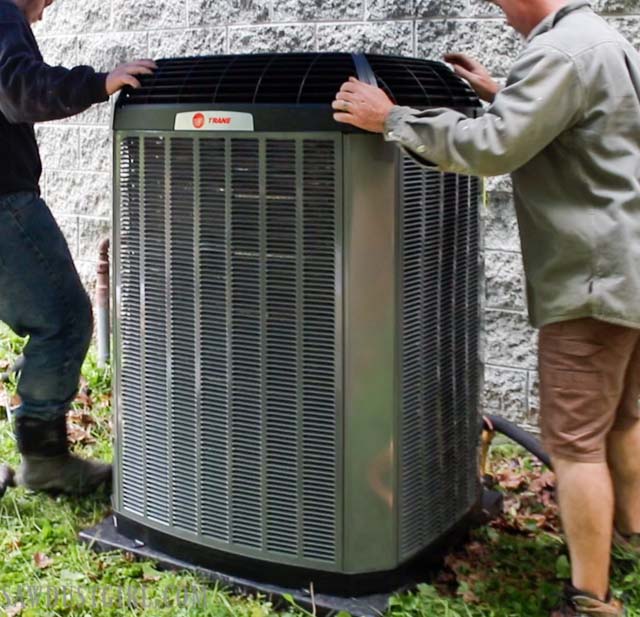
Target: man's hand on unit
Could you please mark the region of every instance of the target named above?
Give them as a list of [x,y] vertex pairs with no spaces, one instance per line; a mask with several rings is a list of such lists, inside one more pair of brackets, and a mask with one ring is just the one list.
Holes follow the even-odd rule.
[[449,53],[444,55],[444,60],[452,65],[455,73],[469,83],[479,97],[483,100],[490,103],[494,100],[496,94],[500,88],[499,84],[493,79],[487,70],[481,63],[467,55],[462,53]]
[[146,59],[142,59],[119,65],[113,71],[108,74],[106,81],[106,89],[108,96],[117,92],[127,85],[136,88],[140,87],[140,81],[134,76],[152,74],[157,67],[156,63],[152,60]]
[[371,132],[380,133],[384,132],[384,123],[394,105],[384,91],[377,87],[362,82],[351,76],[348,82],[344,83],[332,104],[332,108],[337,112],[333,116],[336,121],[346,123]]

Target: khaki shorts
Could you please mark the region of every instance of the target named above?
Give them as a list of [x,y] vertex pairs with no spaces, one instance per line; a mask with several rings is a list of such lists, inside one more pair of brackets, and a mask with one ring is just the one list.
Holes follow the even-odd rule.
[[541,328],[539,335],[540,415],[543,444],[548,453],[559,458],[581,462],[606,462],[606,442],[610,430],[628,429],[640,420],[640,330],[621,326],[590,318],[584,318],[551,324]]

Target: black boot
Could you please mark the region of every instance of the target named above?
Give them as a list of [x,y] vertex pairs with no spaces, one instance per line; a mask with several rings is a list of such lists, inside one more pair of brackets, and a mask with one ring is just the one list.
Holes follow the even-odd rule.
[[15,474],[13,469],[6,464],[2,464],[0,467],[0,498],[6,493],[7,488],[15,486]]
[[22,462],[15,474],[15,484],[34,490],[57,494],[84,495],[92,492],[102,485],[110,486],[112,474],[111,465],[77,457],[69,453],[67,437],[65,415],[53,420],[41,420],[30,417],[17,417],[15,423],[15,431],[18,448],[22,456]]

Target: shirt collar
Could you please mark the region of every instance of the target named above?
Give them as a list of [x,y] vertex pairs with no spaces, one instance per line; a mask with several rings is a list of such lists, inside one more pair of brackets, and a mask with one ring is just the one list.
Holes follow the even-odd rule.
[[590,2],[587,0],[577,0],[568,3],[557,11],[547,16],[531,31],[526,40],[529,42],[537,36],[552,29],[560,20],[568,14],[584,7],[590,7]]

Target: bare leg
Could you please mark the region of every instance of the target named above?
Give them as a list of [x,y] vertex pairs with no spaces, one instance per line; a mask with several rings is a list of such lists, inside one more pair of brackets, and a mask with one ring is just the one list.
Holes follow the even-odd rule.
[[608,459],[615,490],[615,520],[618,531],[625,534],[640,533],[640,421],[627,430],[612,430],[608,437]]
[[605,600],[609,587],[610,555],[613,529],[614,501],[613,484],[607,463],[583,463],[554,458],[553,463],[558,482],[558,497],[563,525],[569,548],[572,571],[572,586]]

